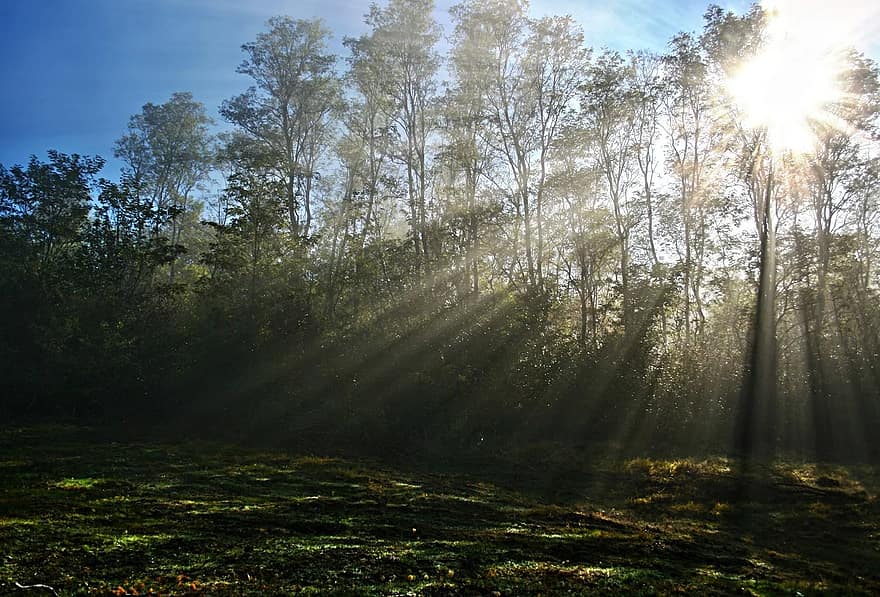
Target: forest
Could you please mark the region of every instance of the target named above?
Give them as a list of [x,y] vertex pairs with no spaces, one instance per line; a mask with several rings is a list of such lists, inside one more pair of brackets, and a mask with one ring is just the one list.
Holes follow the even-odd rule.
[[[648,483],[652,492],[687,495],[676,510],[662,503],[676,522],[695,516],[695,529],[733,504],[790,499],[789,511],[832,500],[823,512],[825,549],[838,533],[873,533],[840,549],[861,568],[854,581],[832,554],[790,556],[803,567],[751,588],[766,592],[879,590],[876,474],[858,476],[880,461],[880,67],[857,48],[833,48],[817,37],[784,69],[785,75],[752,67],[780,59],[783,17],[757,4],[743,14],[707,6],[702,30],[673,35],[662,53],[592,48],[579,23],[567,16],[532,17],[525,0],[464,0],[450,10],[451,28],[435,21],[433,0],[391,0],[370,6],[363,18],[366,34],[343,40],[344,54],[334,55],[334,33],[321,21],[278,15],[228,68],[248,78],[250,87],[219,105],[220,123],[190,91],[174,92],[164,103],[146,103],[119,134],[112,155],[124,165],[117,181],[103,177],[103,157],[51,151],[0,167],[0,476],[9,475],[0,501],[0,542],[15,554],[41,553],[24,535],[2,539],[17,523],[6,514],[23,508],[27,463],[69,477],[71,495],[123,491],[113,483],[133,483],[149,466],[126,473],[125,481],[107,481],[136,460],[175,472],[176,457],[205,473],[234,467],[207,451],[157,458],[137,441],[210,442],[232,460],[242,486],[210,489],[219,505],[255,491],[240,449],[314,455],[290,467],[322,469],[304,483],[339,477],[355,492],[408,470],[412,476],[384,487],[374,507],[404,499],[408,486],[436,487],[437,495],[454,493],[439,476],[468,474],[538,500],[575,500],[571,479],[589,479],[593,498],[610,499]],[[599,592],[731,591],[755,566],[730,557],[728,578],[498,571],[511,556],[507,547],[490,557],[457,548],[418,556],[441,567],[421,577],[424,562],[337,582],[340,594],[528,594],[554,586]],[[157,574],[157,592],[292,592],[330,582],[325,576],[294,580],[251,573],[202,586],[192,572]],[[410,520],[403,512],[402,529],[455,526],[444,508],[471,508],[480,496],[424,506],[424,518]],[[38,561],[0,563],[0,587],[23,587]],[[322,510],[326,523],[287,520],[302,532],[338,536],[343,515]],[[48,456],[79,454],[106,472],[67,471]],[[549,506],[528,506],[543,523],[567,528],[574,523]],[[135,575],[121,572],[99,590],[136,594]],[[591,517],[592,539],[637,528]],[[811,544],[817,530],[791,514],[794,543]],[[346,459],[400,468],[375,479]],[[97,450],[94,442],[114,441],[112,451],[133,452],[126,465]],[[581,547],[554,547],[553,559],[578,561]],[[681,555],[681,563],[706,557],[712,547]],[[53,586],[81,587],[58,571]],[[225,522],[244,534],[241,510]],[[469,571],[483,580],[455,588]],[[735,482],[738,472],[754,481],[751,489]],[[524,554],[550,548],[517,544]],[[198,497],[209,485],[185,486]]]

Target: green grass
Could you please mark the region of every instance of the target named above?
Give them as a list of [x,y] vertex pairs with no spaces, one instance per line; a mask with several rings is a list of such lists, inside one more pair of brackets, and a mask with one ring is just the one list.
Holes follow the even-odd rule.
[[362,462],[264,452],[194,443],[103,442],[87,430],[57,427],[0,431],[0,594],[50,594],[49,589],[19,589],[17,585],[49,584],[59,594],[244,594],[463,595],[642,594],[880,594],[880,506],[876,500],[877,475],[870,469],[784,464],[751,472],[745,483],[728,460],[650,460],[609,461],[535,469],[496,466],[477,475],[402,472]]

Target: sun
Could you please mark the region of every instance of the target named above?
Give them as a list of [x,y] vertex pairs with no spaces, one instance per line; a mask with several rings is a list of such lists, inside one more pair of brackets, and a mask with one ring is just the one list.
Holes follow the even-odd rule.
[[830,108],[843,97],[839,81],[842,51],[847,36],[838,20],[820,22],[811,2],[800,1],[774,4],[763,3],[768,19],[765,41],[759,53],[742,65],[727,82],[727,88],[736,106],[744,126],[766,130],[768,143],[774,151],[808,152],[815,143],[814,126],[818,123],[835,123]]
[[807,152],[812,148],[815,138],[813,127],[816,122],[828,122],[830,114],[827,108],[840,98],[840,92],[835,75],[837,71],[824,61],[803,59],[803,55],[794,48],[774,44],[741,68],[729,82],[729,89],[741,113],[744,124],[750,128],[766,128],[769,145],[774,149]]

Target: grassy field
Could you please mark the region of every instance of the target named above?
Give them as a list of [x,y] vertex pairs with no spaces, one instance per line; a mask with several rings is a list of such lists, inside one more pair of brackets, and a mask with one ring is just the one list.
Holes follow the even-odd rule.
[[0,430],[0,595],[218,594],[463,595],[646,594],[880,594],[880,510],[877,474],[871,469],[786,465],[762,468],[742,478],[726,460],[691,461],[623,460],[531,468],[498,465],[451,474],[425,473],[412,466],[404,472],[364,462],[254,451],[194,443],[111,442],[86,429],[60,428]]

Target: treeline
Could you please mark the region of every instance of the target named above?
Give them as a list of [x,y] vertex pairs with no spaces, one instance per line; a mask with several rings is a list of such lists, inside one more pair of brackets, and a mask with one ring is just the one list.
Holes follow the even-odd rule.
[[[767,17],[757,5],[742,17],[710,5],[702,34],[676,34],[665,53],[592,51],[578,24],[569,17],[528,18],[525,2],[467,0],[452,9],[447,55],[438,53],[444,33],[434,20],[432,0],[391,0],[370,8],[363,37],[344,40],[345,58],[330,53],[331,33],[319,22],[274,17],[255,41],[245,44],[239,69],[254,85],[219,108],[232,131],[216,135],[203,105],[181,92],[162,105],[146,104],[114,147],[125,168],[119,183],[98,178],[103,160],[57,153],[0,171],[0,417],[7,419],[74,419],[176,426],[228,437],[374,450],[397,448],[438,455],[564,446],[577,449],[728,451],[739,424],[772,449],[820,457],[877,458],[870,437],[880,430],[880,199],[880,162],[876,156],[880,94],[877,65],[854,51],[845,54],[839,80],[844,92],[812,126],[815,139],[809,151],[773,151],[767,131],[746,127],[723,82],[760,47]],[[770,359],[754,360],[756,298],[764,270],[768,281]],[[748,390],[756,365],[766,368],[763,393]]]

